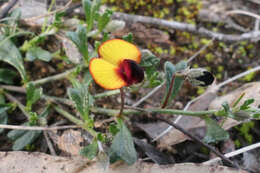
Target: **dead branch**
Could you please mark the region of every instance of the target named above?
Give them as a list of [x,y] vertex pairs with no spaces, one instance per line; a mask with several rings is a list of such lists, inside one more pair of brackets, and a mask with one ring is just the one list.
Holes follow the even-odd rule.
[[196,34],[206,37],[210,38],[214,38],[217,40],[227,42],[235,42],[247,40],[251,41],[256,38],[260,38],[260,31],[255,31],[244,33],[240,34],[242,35],[225,34],[211,31],[203,27],[198,27],[195,25],[184,23],[174,21],[170,21],[151,17],[136,15],[127,14],[123,13],[117,12],[113,14],[113,18],[115,19],[119,19],[134,23],[139,22],[152,25],[170,28],[193,33]]

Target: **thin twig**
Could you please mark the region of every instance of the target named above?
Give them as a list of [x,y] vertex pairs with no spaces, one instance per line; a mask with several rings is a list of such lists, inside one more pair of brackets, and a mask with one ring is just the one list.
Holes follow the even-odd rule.
[[45,14],[29,18],[24,19],[25,22],[32,22],[41,18],[47,17],[52,15],[58,12],[68,9],[70,5],[72,2],[72,0],[70,0],[65,6],[59,9],[55,10],[51,12],[49,12]]
[[[240,35],[225,34],[212,31],[202,27],[198,27],[195,25],[190,24],[186,23],[183,23],[175,21],[169,21],[157,18],[150,17],[137,15],[127,14],[119,12],[114,12],[112,18],[115,19],[119,19],[134,23],[140,22],[161,27],[165,27],[175,29],[182,31],[190,32],[196,34],[210,38],[215,38],[216,40],[230,42],[236,42],[246,40],[251,40],[257,37],[260,37],[260,31],[256,32],[252,32],[244,33]],[[77,4],[72,7],[67,9],[65,13],[66,14],[70,14],[73,10],[82,6],[81,4]]]
[[189,137],[200,144],[201,145],[207,148],[213,152],[218,156],[224,161],[230,165],[235,168],[238,168],[239,170],[239,166],[234,163],[218,151],[213,147],[207,144],[202,141],[197,137],[191,134],[184,129],[180,126],[179,125],[174,123],[167,119],[163,118],[159,116],[158,116],[155,118],[166,123],[172,126],[183,133],[187,136]]
[[43,132],[44,136],[45,140],[46,140],[49,150],[51,154],[51,155],[56,156],[57,156],[57,155],[52,144],[50,140],[47,132],[45,131]]
[[25,106],[18,100],[13,96],[5,92],[4,93],[4,94],[8,100],[10,100],[12,102],[16,103],[19,108],[27,118],[29,120],[30,119],[30,115],[25,111]]
[[242,10],[231,10],[233,11],[229,11],[228,10],[227,15],[237,14],[241,14],[256,18],[256,19],[260,19],[260,15],[250,12]]
[[114,19],[119,19],[135,23],[138,22],[149,24],[157,26],[170,28],[175,29],[182,31],[190,32],[196,34],[210,38],[215,38],[216,40],[228,42],[236,42],[246,40],[250,40],[255,38],[260,37],[260,31],[244,33],[240,35],[226,34],[215,32],[202,27],[199,27],[195,25],[173,21],[169,21],[157,18],[150,17],[144,16],[127,14],[118,12],[112,14]]
[[61,73],[51,76],[37,80],[32,82],[34,85],[39,85],[49,82],[62,79],[65,78],[71,73],[75,71],[77,67],[76,67],[74,68],[73,68],[62,73]]
[[234,76],[231,78],[223,82],[222,82],[215,86],[216,91],[218,90],[225,85],[234,81],[249,74],[257,71],[260,70],[260,66],[256,66],[258,67],[255,67],[239,74]]
[[14,8],[14,5],[19,1],[17,0],[13,0],[9,1],[9,2],[5,8],[0,11],[0,19],[1,19],[7,16],[8,13],[13,6]]
[[20,93],[24,93],[22,94],[26,93],[26,89],[22,87],[20,87],[9,85],[0,85],[0,88],[7,89],[5,90],[12,91]]
[[[224,156],[228,158],[233,157],[242,153],[255,149],[260,147],[260,142],[258,142],[258,143],[247,146],[231,152],[224,155]],[[203,164],[208,165],[212,164],[221,160],[218,156],[217,158],[212,159],[205,162],[203,162]]]
[[143,97],[131,106],[134,107],[138,106],[143,102],[150,97],[160,89],[165,83],[164,81],[163,83],[156,87]]
[[42,131],[49,131],[58,130],[69,129],[80,128],[79,126],[73,125],[62,126],[50,127],[33,126],[24,126],[12,125],[8,125],[0,124],[0,129],[6,129],[21,130],[27,130]]

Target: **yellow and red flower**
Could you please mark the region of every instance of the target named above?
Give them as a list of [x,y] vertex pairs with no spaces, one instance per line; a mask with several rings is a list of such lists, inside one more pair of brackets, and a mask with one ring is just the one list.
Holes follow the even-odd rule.
[[139,49],[135,45],[123,40],[119,39],[113,39],[107,41],[100,45],[98,50],[99,58],[92,58],[89,65],[89,69],[92,76],[95,82],[102,87],[106,89],[117,89],[137,83],[141,82],[144,78],[144,72],[142,68],[138,65],[141,60],[141,54]]

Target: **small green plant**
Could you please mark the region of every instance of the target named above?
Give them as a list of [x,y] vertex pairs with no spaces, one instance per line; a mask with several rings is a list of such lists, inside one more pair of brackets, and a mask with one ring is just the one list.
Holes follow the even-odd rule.
[[[53,54],[43,47],[47,37],[52,37],[62,26],[63,12],[55,13],[54,21],[50,24],[44,23],[39,34],[26,33],[28,40],[21,45],[16,45],[15,40],[20,33],[18,29],[3,28],[0,34],[0,60],[14,67],[17,72],[4,68],[0,68],[0,81],[6,84],[14,84],[14,78],[19,75],[23,86],[19,88],[19,92],[26,93],[25,106],[15,97],[10,94],[9,90],[14,91],[13,87],[6,86],[1,89],[0,96],[0,124],[8,124],[8,114],[18,107],[25,116],[22,126],[47,126],[49,115],[53,110],[87,132],[92,137],[90,144],[81,149],[80,153],[90,159],[99,158],[104,158],[111,162],[122,160],[129,164],[135,163],[137,159],[137,154],[131,132],[127,125],[128,115],[141,115],[146,113],[195,116],[202,118],[206,123],[207,131],[204,141],[208,143],[215,143],[227,139],[228,134],[210,115],[239,120],[255,118],[260,119],[260,110],[251,106],[254,100],[248,99],[239,107],[238,103],[242,100],[243,94],[232,107],[224,102],[222,110],[213,110],[193,112],[167,108],[179,93],[185,80],[189,82],[195,87],[199,86],[198,93],[204,92],[204,87],[209,85],[214,81],[214,77],[207,69],[199,68],[198,64],[191,65],[188,61],[183,60],[174,64],[169,61],[164,62],[164,71],[158,71],[159,59],[148,50],[140,50],[134,43],[132,33],[128,34],[121,39],[112,39],[107,27],[111,21],[112,11],[108,9],[101,13],[99,9],[101,5],[101,0],[82,0],[85,16],[85,20],[78,25],[76,31],[67,31],[66,35],[75,45],[78,51],[83,57],[82,61],[73,68],[62,73],[33,81],[31,81],[25,65],[26,61],[34,62],[35,60],[48,62],[53,60]],[[165,83],[166,88],[160,108],[149,108],[125,109],[125,92],[137,91],[136,88],[147,87],[153,88]],[[42,131],[10,130],[7,135],[13,142],[13,150],[33,149],[33,142],[41,135]],[[44,93],[44,83],[67,78],[70,85],[67,89],[67,98],[49,96]],[[120,109],[113,109],[97,104],[97,100],[103,97],[106,97],[120,93],[121,99]],[[115,120],[108,125],[108,132],[98,131],[95,127],[95,119],[98,114],[112,116]],[[189,8],[198,8],[195,0],[184,1],[192,6],[180,9],[178,13],[183,14],[184,18],[190,19],[195,15]],[[174,55],[179,51],[185,52],[190,48],[186,47],[171,47],[170,51],[157,47],[157,53],[170,53]],[[145,1],[139,1],[134,5],[138,8],[145,5]],[[194,39],[189,33],[181,33],[184,38]],[[169,13],[165,8],[162,13],[155,13],[161,17]],[[210,53],[205,56],[209,62],[215,57]],[[132,2],[124,1],[123,5],[128,9]],[[210,40],[201,39],[201,44],[209,44]],[[70,105],[70,111],[66,111],[62,104]],[[44,104],[39,105],[42,109],[36,109],[41,100],[45,100]],[[103,88],[109,90],[102,93],[95,93]],[[175,2],[169,0],[163,3],[169,5]],[[95,43],[93,50],[89,49],[91,43]],[[222,72],[224,67],[219,66],[218,71]],[[7,105],[6,98],[13,103]],[[117,1],[109,0],[110,3],[119,3]],[[243,128],[243,136],[247,131]],[[195,43],[192,48],[198,48]],[[220,46],[225,47],[224,43]],[[7,74],[10,78],[6,79]],[[78,116],[73,115],[75,112]]]

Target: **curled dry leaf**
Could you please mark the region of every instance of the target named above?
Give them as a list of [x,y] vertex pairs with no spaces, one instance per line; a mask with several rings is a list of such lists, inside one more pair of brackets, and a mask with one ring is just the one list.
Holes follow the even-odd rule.
[[[69,158],[53,156],[37,152],[33,153],[22,152],[0,152],[0,156],[1,160],[0,165],[0,172],[9,173],[16,173],[20,172],[27,173],[35,172],[48,173],[95,173],[100,173],[102,169],[96,162],[88,162],[87,159],[77,157]],[[203,173],[240,173],[246,173],[246,171],[233,169],[228,167],[214,165],[214,166],[205,165],[189,163],[169,165],[165,166],[160,166],[156,164],[151,164],[140,162],[138,162],[130,166],[125,164],[121,164],[114,167],[111,166],[107,172],[108,173],[138,173],[142,172],[157,173],[170,173],[174,172],[183,173],[192,173],[196,172]]]

